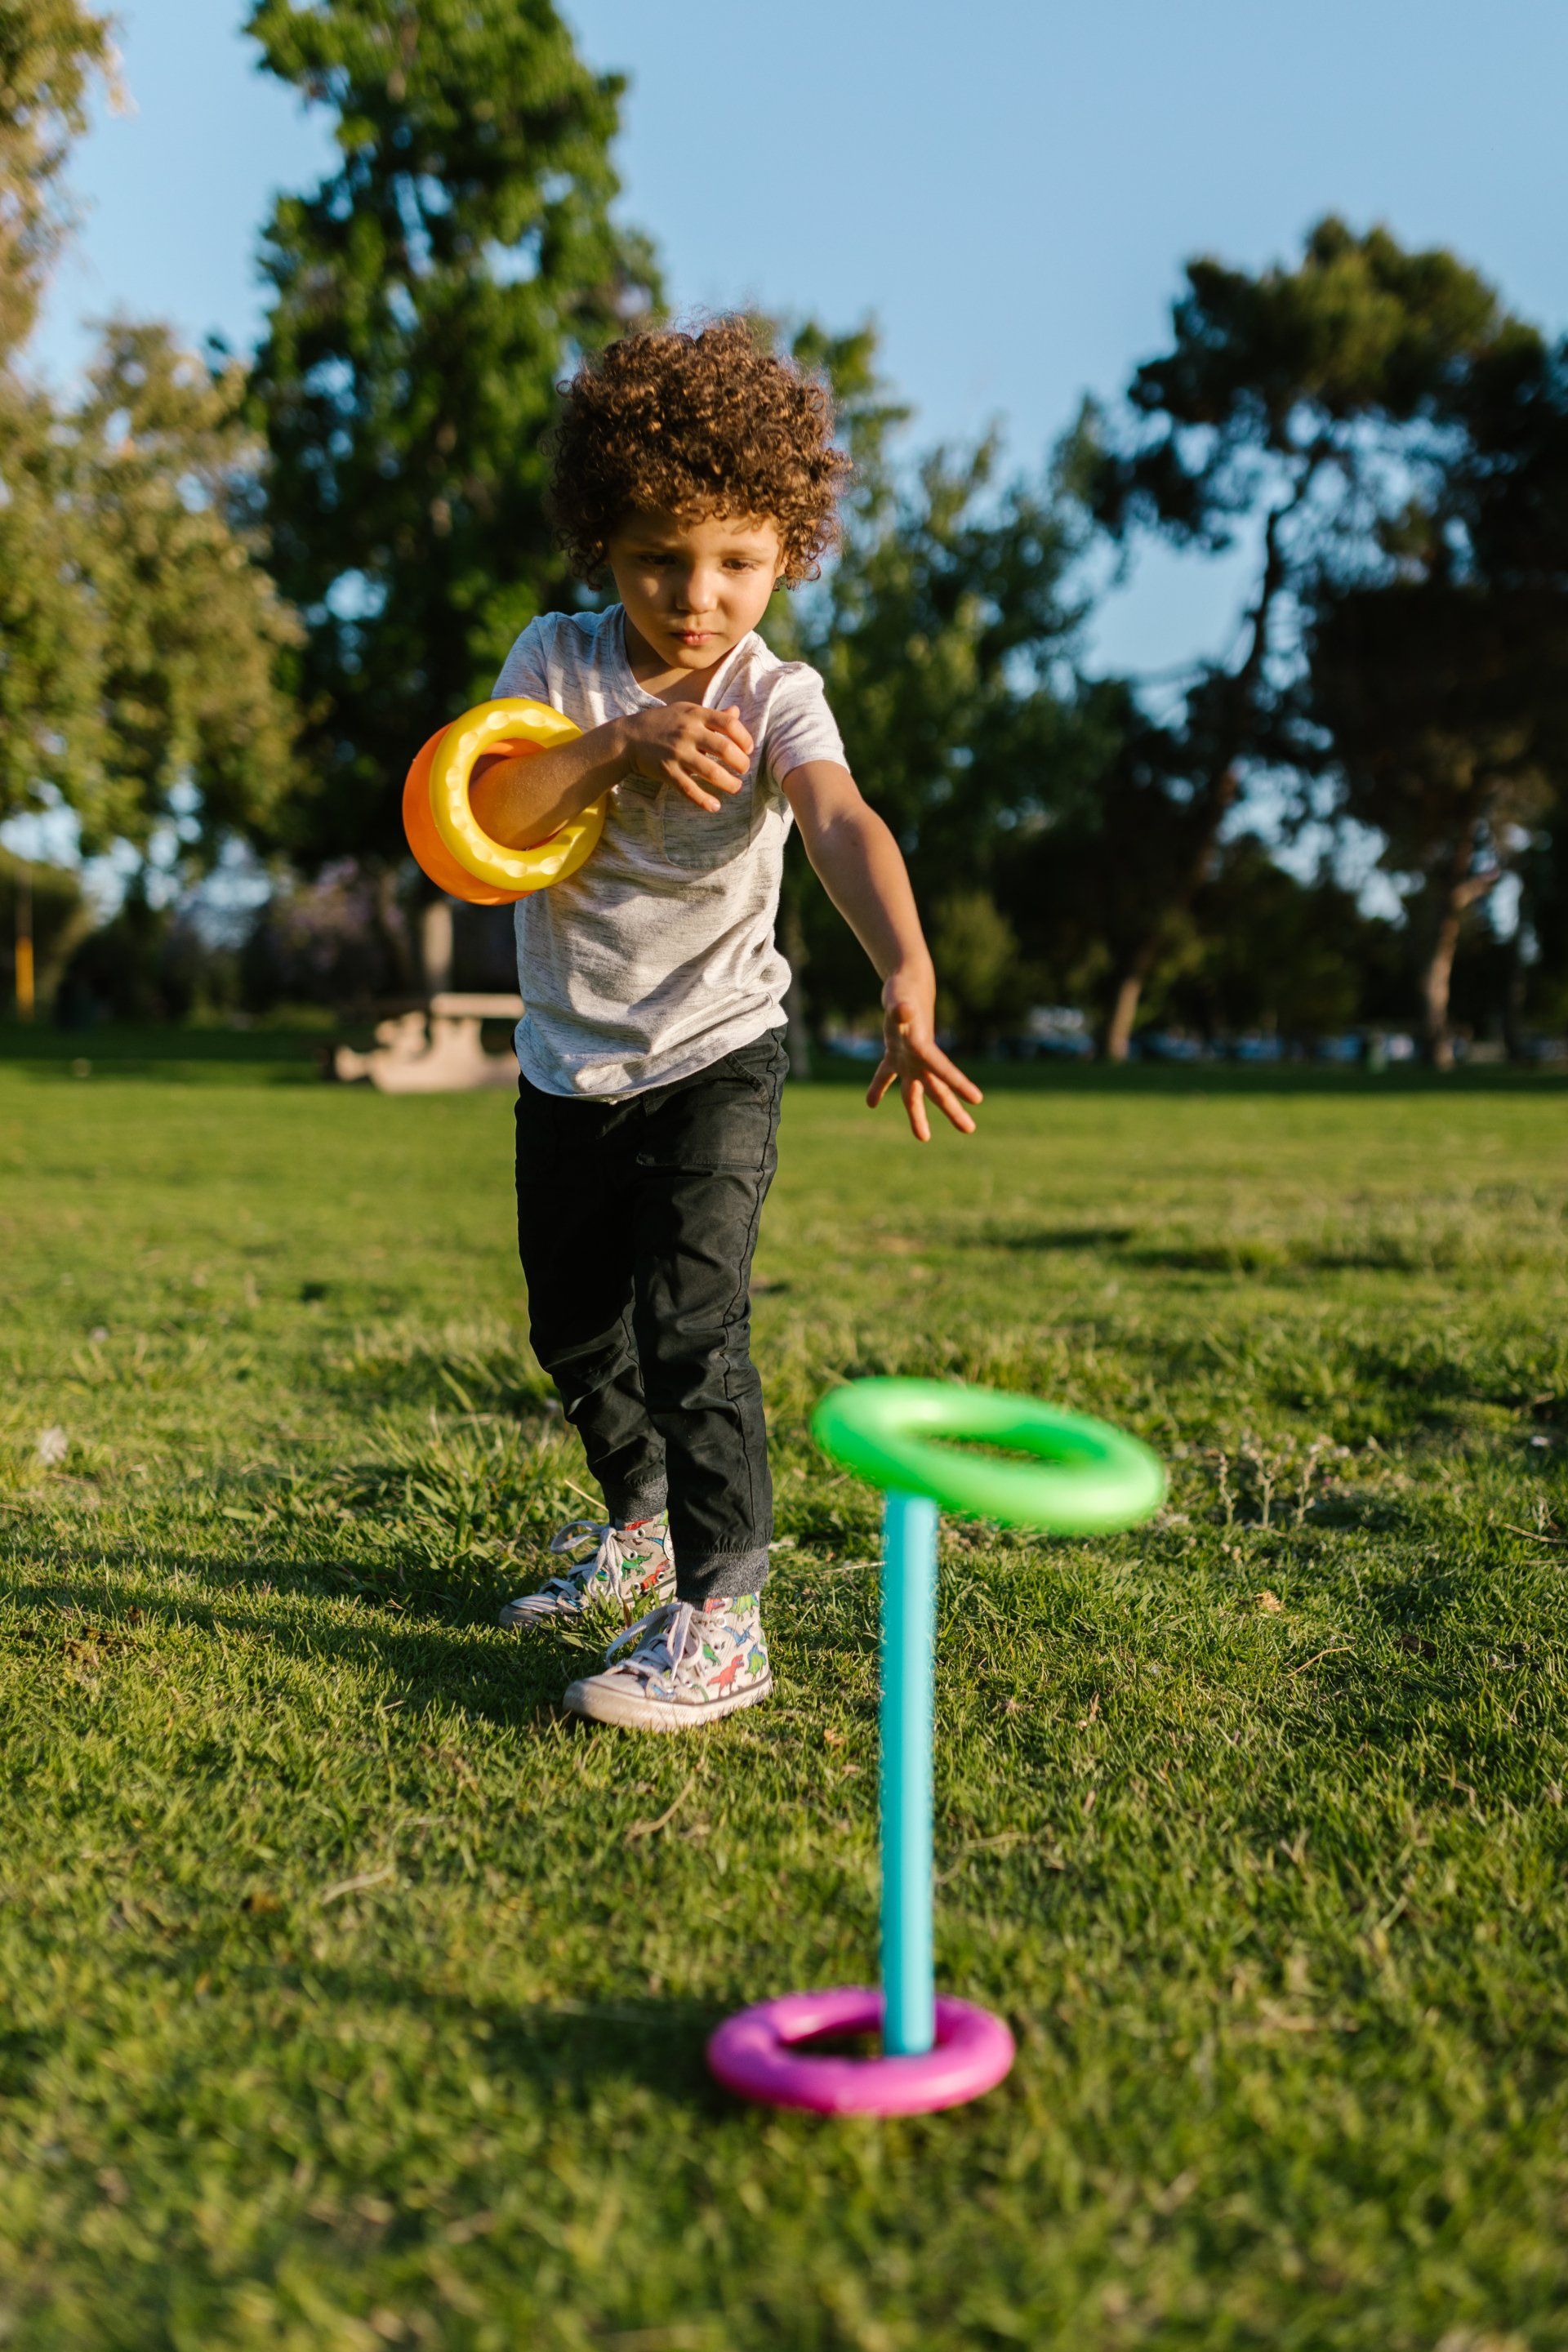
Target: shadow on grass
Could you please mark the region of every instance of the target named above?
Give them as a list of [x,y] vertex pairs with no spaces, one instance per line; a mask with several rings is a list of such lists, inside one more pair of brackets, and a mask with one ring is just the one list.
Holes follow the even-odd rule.
[[[393,2016],[405,2011],[427,2027],[433,2020],[481,2042],[499,2065],[544,2094],[552,2106],[563,2099],[596,2102],[616,2080],[657,2093],[660,2100],[704,2108],[712,2118],[738,2113],[738,2104],[710,2074],[704,2058],[706,2041],[727,2011],[680,2000],[659,1998],[517,2005],[433,1989],[421,1981],[380,1971],[363,1973],[312,1964],[280,1970],[313,1995],[325,1993],[344,2014],[374,2008]],[[271,1969],[267,1979],[276,1984],[279,1969]]]
[[242,1028],[195,1025],[104,1024],[75,1032],[13,1022],[0,1024],[0,1067],[11,1067],[38,1080],[79,1083],[95,1077],[297,1084],[321,1083],[322,1055],[340,1030],[329,1025]]
[[[0,1594],[17,1610],[38,1612],[36,1622],[11,1628],[9,1639],[116,1647],[146,1623],[254,1638],[281,1657],[305,1664],[333,1664],[388,1676],[415,1717],[424,1708],[453,1708],[514,1730],[558,1720],[564,1685],[598,1664],[604,1643],[508,1636],[475,1622],[406,1611],[366,1592],[343,1591],[344,1571],[269,1566],[264,1583],[277,1600],[359,1601],[365,1613],[357,1622],[329,1617],[302,1627],[252,1601],[230,1562],[184,1552],[152,1561],[144,1552],[96,1549],[94,1564],[138,1577],[179,1572],[201,1581],[174,1593],[126,1592],[125,1587],[73,1575],[68,1584],[16,1575],[0,1586]],[[338,1590],[324,1590],[323,1575],[335,1580]]]
[[1028,1254],[1061,1253],[1117,1248],[1131,1240],[1137,1228],[1123,1224],[1092,1224],[1081,1226],[1048,1227],[1032,1230],[955,1234],[951,1238],[952,1245],[967,1248],[986,1249]]

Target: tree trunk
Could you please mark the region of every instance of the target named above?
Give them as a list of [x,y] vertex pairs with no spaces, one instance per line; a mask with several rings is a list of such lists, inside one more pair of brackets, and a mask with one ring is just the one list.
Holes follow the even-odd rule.
[[1108,1062],[1124,1063],[1129,1059],[1131,1036],[1142,995],[1158,960],[1161,945],[1171,919],[1186,909],[1209,871],[1221,825],[1239,791],[1239,775],[1233,765],[1221,773],[1208,799],[1206,813],[1182,876],[1138,945],[1122,962],[1115,981],[1110,1011],[1101,1036],[1101,1054]]
[[1130,960],[1117,983],[1102,1040],[1102,1056],[1110,1063],[1123,1064],[1129,1060],[1131,1036],[1141,997],[1154,959],[1156,944],[1152,939],[1139,953]]
[[1306,465],[1290,497],[1268,513],[1265,529],[1263,565],[1251,613],[1247,652],[1228,684],[1230,715],[1206,799],[1207,811],[1185,871],[1117,975],[1110,1016],[1102,1034],[1101,1049],[1107,1061],[1126,1062],[1141,996],[1158,957],[1161,941],[1172,917],[1188,907],[1208,871],[1222,822],[1239,793],[1238,759],[1243,755],[1254,710],[1254,697],[1265,663],[1273,606],[1286,583],[1287,560],[1280,535],[1283,523],[1300,507],[1316,479],[1320,460],[1315,457]]
[[452,989],[454,959],[454,923],[452,905],[446,898],[431,899],[420,911],[419,938],[423,979],[426,993],[432,995]]
[[[1453,965],[1464,918],[1469,908],[1493,889],[1502,876],[1499,867],[1476,874],[1459,872],[1452,876],[1445,895],[1434,943],[1422,977],[1425,1050],[1428,1066],[1438,1070],[1452,1069],[1455,1056],[1448,1016]],[[1467,843],[1461,861],[1468,865],[1470,851]]]

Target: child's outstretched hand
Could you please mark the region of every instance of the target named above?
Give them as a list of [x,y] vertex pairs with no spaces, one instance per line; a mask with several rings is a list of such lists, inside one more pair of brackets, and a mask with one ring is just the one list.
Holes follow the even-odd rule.
[[957,1129],[973,1134],[976,1124],[963,1105],[983,1101],[982,1090],[937,1045],[934,1037],[934,988],[893,977],[884,986],[884,1053],[866,1097],[874,1109],[897,1080],[911,1129],[918,1141],[930,1141],[931,1130],[924,1100],[928,1094]]

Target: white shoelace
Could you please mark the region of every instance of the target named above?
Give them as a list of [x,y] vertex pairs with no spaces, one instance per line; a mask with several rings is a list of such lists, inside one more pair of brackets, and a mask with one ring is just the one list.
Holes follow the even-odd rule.
[[692,1643],[692,1629],[696,1610],[693,1603],[674,1601],[660,1605],[621,1634],[605,1651],[606,1663],[621,1649],[645,1637],[630,1657],[621,1662],[618,1669],[646,1680],[657,1675],[676,1672]]
[[633,1556],[623,1538],[625,1532],[610,1525],[580,1520],[562,1528],[551,1540],[549,1550],[557,1555],[567,1553],[582,1542],[591,1540],[595,1548],[592,1555],[575,1563],[571,1572],[550,1579],[539,1596],[556,1595],[570,1600],[579,1599],[587,1578],[604,1562],[618,1580],[629,1557]]

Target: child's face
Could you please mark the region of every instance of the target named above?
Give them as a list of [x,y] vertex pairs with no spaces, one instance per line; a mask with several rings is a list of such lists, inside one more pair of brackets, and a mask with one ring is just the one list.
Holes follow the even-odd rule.
[[779,530],[772,520],[712,514],[685,523],[658,509],[637,509],[627,516],[607,548],[609,566],[629,621],[653,654],[674,668],[703,671],[722,657],[760,622],[783,571]]

